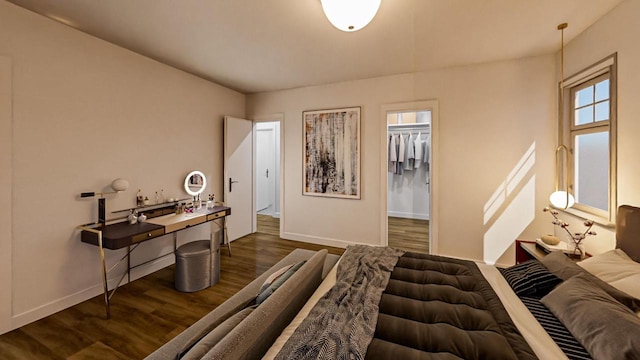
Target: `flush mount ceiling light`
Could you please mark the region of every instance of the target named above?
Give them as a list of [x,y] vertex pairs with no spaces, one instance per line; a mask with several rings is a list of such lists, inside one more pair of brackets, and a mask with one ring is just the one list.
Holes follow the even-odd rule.
[[361,29],[367,25],[375,16],[380,6],[381,0],[321,0],[322,6],[325,14],[330,22],[338,29],[347,32],[353,32]]

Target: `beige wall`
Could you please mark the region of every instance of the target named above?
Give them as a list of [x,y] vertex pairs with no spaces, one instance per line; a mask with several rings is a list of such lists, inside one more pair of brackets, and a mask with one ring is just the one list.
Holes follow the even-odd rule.
[[[382,244],[379,222],[381,208],[385,201],[380,191],[386,178],[381,179],[382,158],[386,156],[386,144],[381,141],[386,127],[379,110],[383,104],[429,99],[439,100],[439,171],[437,175],[439,206],[439,254],[494,262],[504,253],[499,262],[512,263],[514,259],[512,242],[519,236],[532,239],[542,232],[552,231],[551,226],[541,215],[541,210],[547,202],[546,197],[553,185],[553,152],[555,141],[554,56],[541,57],[453,68],[423,73],[401,75],[253,95],[247,98],[247,115],[251,117],[280,112],[284,113],[284,207],[284,236],[288,238],[337,245],[352,243]],[[302,110],[362,105],[362,200],[347,200],[302,196]],[[495,198],[494,207],[487,205]],[[486,206],[496,211],[485,211]]]
[[[12,234],[12,213],[11,209],[12,197],[12,125],[12,97],[11,93],[12,83],[11,73],[12,74],[11,58],[0,55],[0,207],[0,281],[3,291],[0,292],[0,322],[11,317],[11,291],[5,291],[11,283],[12,273],[12,244],[11,240]],[[4,326],[0,326],[0,333],[3,333]]]
[[[209,191],[222,195],[222,115],[245,116],[245,96],[150,60],[4,2],[0,0],[0,188],[0,225],[0,287],[0,334],[100,293],[98,255],[95,247],[80,243],[75,226],[97,219],[96,200],[78,200],[79,192],[105,189],[116,176],[130,179],[130,190],[108,198],[109,210],[131,207],[138,187],[150,195],[163,187],[167,196],[183,196],[180,183],[188,171],[199,168],[212,179]],[[549,217],[541,211],[553,186],[553,150],[556,140],[554,73],[557,68],[552,55],[252,95],[247,99],[247,117],[284,113],[283,237],[340,246],[350,243],[382,244],[379,221],[385,201],[381,194],[386,178],[380,176],[386,149],[381,140],[385,121],[379,116],[382,105],[433,98],[439,102],[439,171],[436,176],[439,202],[439,253],[464,258],[513,263],[513,240],[518,237],[531,239],[552,230]],[[640,61],[640,50],[634,41],[636,13],[640,13],[640,1],[628,0],[566,46],[568,75],[616,51],[619,59],[618,203],[640,204],[637,136],[640,132],[640,104],[633,98],[639,93],[640,75],[634,68]],[[347,106],[362,106],[362,200],[344,200],[302,196],[302,111]],[[173,246],[170,237],[143,245],[134,263],[168,251]],[[600,252],[613,247],[613,231],[598,228],[600,235],[587,241],[588,251]],[[136,278],[170,262],[170,258],[133,273]],[[180,237],[206,236],[208,228],[195,228]],[[123,253],[108,252],[109,264]]]
[[[540,210],[548,204],[548,196],[553,189],[553,152],[557,139],[555,84],[559,63],[550,57],[535,58],[485,64],[283,91],[258,94],[248,97],[247,110],[248,117],[277,112],[285,113],[284,136],[284,237],[341,246],[353,242],[380,244],[381,240],[378,212],[384,201],[380,195],[380,187],[385,185],[378,175],[385,150],[379,140],[382,129],[379,110],[383,104],[435,98],[440,103],[440,172],[435,180],[439,183],[439,254],[481,260],[493,260],[509,240],[516,237],[530,239],[555,230],[551,224],[551,217]],[[640,91],[640,73],[634,68],[640,61],[640,49],[634,39],[637,21],[633,15],[640,13],[640,0],[627,0],[566,46],[566,74],[572,74],[613,53],[618,51],[618,204],[640,205],[640,168],[636,164],[640,149],[637,140],[640,129],[640,103],[634,99]],[[363,107],[362,144],[362,201],[351,201],[305,197],[301,195],[302,134],[301,115],[304,110],[358,105]],[[614,230],[595,226],[599,236],[586,239],[587,251],[596,254],[615,247]],[[508,263],[513,260],[513,246],[497,262]],[[581,228],[582,219],[564,215],[574,228]],[[308,209],[304,212],[295,211],[301,208]]]
[[[0,307],[0,333],[47,315],[100,293],[100,275],[97,248],[80,242],[75,226],[97,220],[97,200],[78,200],[79,192],[105,190],[114,178],[123,177],[130,181],[129,191],[107,198],[108,211],[134,206],[136,190],[140,188],[149,195],[162,188],[167,196],[186,197],[181,184],[189,170],[200,169],[209,177],[211,186],[205,191],[222,195],[222,115],[244,116],[245,96],[110,44],[0,0],[0,76],[3,81],[8,73],[13,77],[12,91],[7,97],[4,80],[0,89],[0,125],[2,144],[0,179],[2,193],[0,245],[2,265]],[[142,245],[133,261],[141,261],[172,249],[172,238],[167,237]],[[171,256],[160,262],[138,270],[133,276],[140,276],[173,261]],[[208,236],[209,228],[195,228],[180,237]],[[13,101],[13,116],[6,117],[6,98]],[[107,251],[108,263],[112,263],[123,253]]]
[[[618,131],[617,135],[618,147],[618,170],[618,205],[626,204],[640,207],[640,143],[638,139],[640,135],[640,102],[638,98],[640,91],[640,72],[637,67],[640,62],[640,47],[637,40],[638,28],[638,14],[640,14],[640,0],[627,0],[609,13],[566,46],[565,59],[565,73],[569,76],[616,52],[618,53]],[[587,238],[585,242],[587,252],[599,253],[615,247],[615,233],[613,229],[606,229],[596,226],[598,236]],[[583,229],[582,220],[566,215],[566,220],[570,220],[571,229],[578,231]]]

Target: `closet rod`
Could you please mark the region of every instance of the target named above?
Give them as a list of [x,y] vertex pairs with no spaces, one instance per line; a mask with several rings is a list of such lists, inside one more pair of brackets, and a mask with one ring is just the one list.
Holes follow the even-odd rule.
[[388,130],[411,130],[413,129],[418,130],[422,130],[430,128],[430,124],[428,123],[413,123],[411,124],[389,124],[388,126]]
[[413,124],[408,124],[404,125],[388,125],[388,132],[397,132],[418,131],[424,131],[429,132],[430,128],[429,124],[423,124],[419,125]]

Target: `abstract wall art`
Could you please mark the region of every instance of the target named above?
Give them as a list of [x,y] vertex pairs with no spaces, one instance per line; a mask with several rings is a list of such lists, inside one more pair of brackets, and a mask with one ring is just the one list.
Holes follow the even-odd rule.
[[360,199],[360,107],[307,111],[303,112],[303,195],[356,199]]

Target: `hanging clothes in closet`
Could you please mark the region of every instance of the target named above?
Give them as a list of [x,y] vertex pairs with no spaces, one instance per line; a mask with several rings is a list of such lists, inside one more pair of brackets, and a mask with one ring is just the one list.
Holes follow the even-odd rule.
[[419,133],[414,142],[415,154],[414,167],[416,169],[420,168],[422,164],[425,164],[427,172],[429,170],[429,161],[430,145],[428,136],[424,141],[421,137],[421,133]]
[[411,159],[413,165],[414,154],[415,152],[411,136],[405,137],[401,134],[397,135],[391,134],[388,139],[388,171],[395,174],[402,175],[404,170],[411,170],[408,166],[407,160]]
[[394,135],[390,134],[392,135],[389,135],[388,144],[388,172],[394,173],[396,169],[397,155],[396,141]]
[[388,157],[389,161],[388,166],[388,172],[396,174],[401,173],[403,167],[403,163],[405,158],[405,146],[404,139],[398,135],[390,134],[388,141]]
[[405,161],[404,163],[403,170],[408,171],[409,171],[413,170],[414,166],[415,154],[415,143],[412,132],[408,134],[410,135],[406,138],[405,147]]
[[430,145],[428,136],[424,140],[420,131],[416,136],[412,131],[406,135],[401,134],[390,134],[388,138],[388,172],[401,175],[406,171],[410,171],[426,166],[426,170],[429,171],[429,153]]

